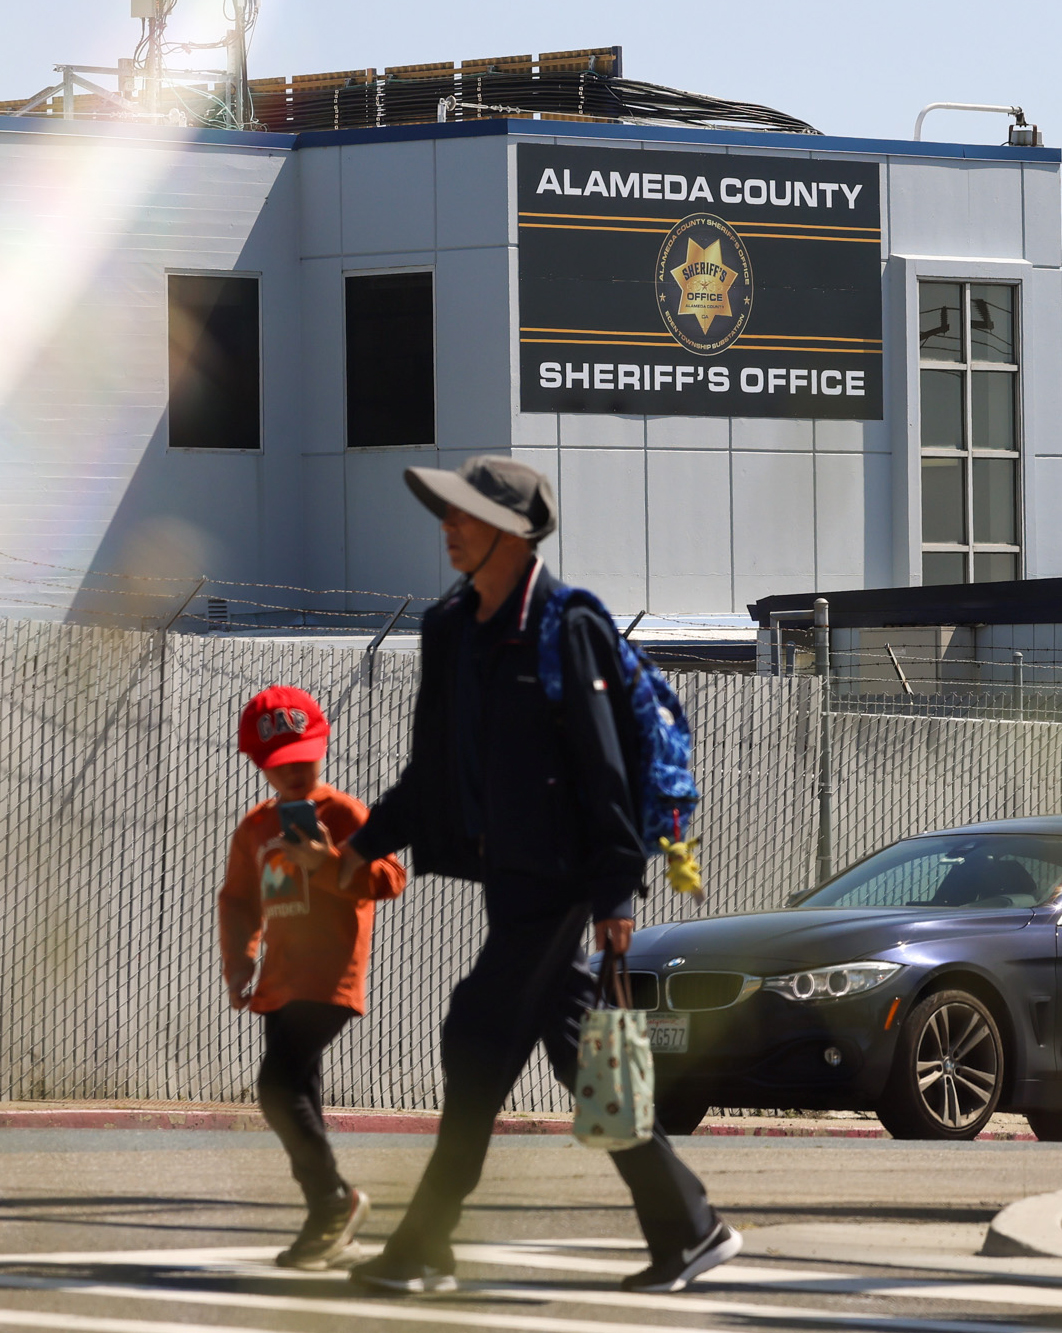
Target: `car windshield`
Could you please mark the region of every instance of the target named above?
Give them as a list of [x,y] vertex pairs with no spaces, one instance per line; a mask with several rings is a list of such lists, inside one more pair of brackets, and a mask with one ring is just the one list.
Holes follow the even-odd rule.
[[943,834],[903,841],[865,859],[793,905],[799,908],[928,908],[944,910],[956,908],[1003,909],[1010,907],[1032,908],[1049,900],[1062,881],[1062,837],[1017,833],[998,834]]

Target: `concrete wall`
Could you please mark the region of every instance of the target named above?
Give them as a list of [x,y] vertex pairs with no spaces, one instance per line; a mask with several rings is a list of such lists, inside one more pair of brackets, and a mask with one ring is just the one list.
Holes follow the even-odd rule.
[[[393,599],[408,593],[427,598],[435,597],[453,578],[444,567],[437,526],[408,492],[401,475],[409,465],[455,467],[470,453],[507,452],[511,444],[509,312],[515,233],[508,202],[508,143],[498,138],[433,140],[301,149],[297,156],[301,171],[304,381],[302,444],[307,476],[307,577],[311,584],[383,593]],[[436,308],[436,447],[345,449],[344,276],[355,273],[429,268],[434,273]],[[382,607],[387,601],[355,595],[353,605]]]
[[[302,562],[300,526],[289,499],[300,485],[297,452],[286,444],[299,438],[297,366],[292,350],[298,279],[294,227],[297,196],[291,151],[249,136],[221,147],[182,131],[145,132],[126,127],[58,126],[12,121],[0,131],[0,280],[5,312],[0,335],[0,559],[8,576],[32,578],[36,567],[7,561],[7,556],[106,574],[63,581],[63,595],[48,594],[4,580],[2,610],[5,614],[62,615],[64,602],[100,611],[129,610],[150,620],[165,617],[198,575],[262,582],[287,581]],[[166,273],[184,270],[261,274],[263,347],[263,450],[259,453],[169,450],[167,442],[167,356]],[[128,581],[143,575],[166,577],[171,583]]]

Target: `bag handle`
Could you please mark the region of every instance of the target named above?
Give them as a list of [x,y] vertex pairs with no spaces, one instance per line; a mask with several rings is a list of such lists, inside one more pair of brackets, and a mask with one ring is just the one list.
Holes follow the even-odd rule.
[[606,994],[610,988],[615,999],[617,1008],[629,1010],[633,1009],[632,990],[629,970],[626,954],[617,955],[610,939],[605,943],[604,956],[598,976],[593,1008],[608,1008]]

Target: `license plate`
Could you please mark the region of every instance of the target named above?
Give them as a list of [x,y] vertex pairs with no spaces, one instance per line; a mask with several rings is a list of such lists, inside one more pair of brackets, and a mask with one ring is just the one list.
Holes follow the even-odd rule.
[[650,1045],[653,1052],[684,1054],[688,1051],[690,1020],[688,1014],[673,1014],[667,1015],[647,1014],[647,1022]]

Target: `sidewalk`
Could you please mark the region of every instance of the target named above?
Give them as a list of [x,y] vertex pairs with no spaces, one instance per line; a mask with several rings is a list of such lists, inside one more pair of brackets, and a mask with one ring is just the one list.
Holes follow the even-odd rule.
[[[123,1129],[179,1129],[265,1131],[267,1127],[256,1106],[247,1104],[133,1100],[88,1101],[0,1102],[0,1129],[108,1128]],[[695,1132],[697,1136],[889,1138],[877,1120],[846,1112],[833,1112],[814,1116],[777,1117],[753,1115],[708,1117]],[[343,1108],[326,1109],[325,1121],[332,1132],[431,1134],[437,1130],[438,1112]],[[571,1115],[513,1114],[497,1118],[495,1134],[569,1134]],[[991,1128],[978,1137],[983,1140],[1008,1141],[1036,1141],[1024,1117],[1002,1113],[991,1120]]]

